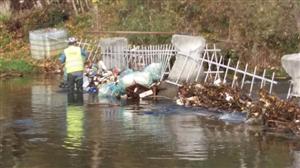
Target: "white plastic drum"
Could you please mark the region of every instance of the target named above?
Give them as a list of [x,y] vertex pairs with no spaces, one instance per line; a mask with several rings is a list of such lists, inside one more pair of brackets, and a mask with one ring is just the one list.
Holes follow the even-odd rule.
[[300,53],[294,53],[296,54],[292,54],[284,55],[281,59],[282,66],[285,70],[292,78],[293,85],[292,94],[294,96],[300,97],[300,73],[299,69],[300,63]]
[[38,59],[44,59],[59,55],[67,46],[67,41],[66,43],[67,37],[67,31],[66,31],[62,29],[48,28],[50,29],[43,29],[32,31],[29,34],[29,38],[31,46],[31,54],[33,58]]

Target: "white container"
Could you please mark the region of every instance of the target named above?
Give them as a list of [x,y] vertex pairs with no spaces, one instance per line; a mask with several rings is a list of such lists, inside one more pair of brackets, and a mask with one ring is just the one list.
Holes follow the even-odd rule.
[[47,28],[49,29],[43,29],[31,31],[29,33],[29,37],[31,48],[31,54],[33,58],[38,59],[44,59],[59,55],[67,46],[67,33],[68,32],[63,29]]
[[296,54],[292,54],[284,55],[281,59],[282,66],[287,73],[288,73],[291,78],[292,76],[292,85],[293,83],[292,94],[293,96],[300,97],[300,73],[299,69],[300,63],[300,53],[294,53]]

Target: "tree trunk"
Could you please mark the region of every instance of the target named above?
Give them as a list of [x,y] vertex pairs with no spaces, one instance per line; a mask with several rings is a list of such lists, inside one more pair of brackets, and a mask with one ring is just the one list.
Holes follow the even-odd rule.
[[89,10],[90,6],[89,8],[89,4],[88,0],[85,0],[85,5],[88,10]]
[[78,0],[76,0],[74,1],[76,8],[77,6],[77,9],[78,13],[82,12],[80,8],[80,6]]
[[81,10],[81,13],[84,13],[85,9],[84,11],[83,2],[84,1],[80,0],[77,2],[80,4],[78,4]]
[[75,14],[78,15],[78,10],[76,6],[75,0],[71,0],[71,1]]

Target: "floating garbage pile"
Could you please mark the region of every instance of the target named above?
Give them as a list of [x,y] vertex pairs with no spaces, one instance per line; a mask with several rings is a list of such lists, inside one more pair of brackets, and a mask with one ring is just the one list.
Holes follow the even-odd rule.
[[[177,104],[188,106],[203,107],[222,113],[226,111],[247,114],[247,123],[258,123],[266,128],[278,131],[287,131],[300,136],[299,117],[299,109],[298,105],[292,102],[284,101],[261,90],[259,94],[259,99],[253,99],[242,91],[246,78],[252,79],[249,89],[249,95],[251,95],[255,81],[261,81],[261,88],[269,86],[269,92],[272,92],[273,85],[279,83],[274,80],[275,72],[269,80],[266,76],[266,70],[260,75],[257,71],[257,67],[254,67],[253,72],[248,70],[248,64],[241,66],[239,61],[232,65],[231,59],[224,60],[220,50],[214,44],[213,48],[209,48],[202,37],[196,37],[177,35],[172,36],[172,46],[167,45],[161,46],[138,47],[128,48],[126,39],[108,39],[101,43],[101,54],[98,53],[99,45],[92,53],[90,59],[95,63],[86,65],[84,75],[84,90],[90,93],[96,93],[100,96],[108,97],[127,98],[142,98],[151,95],[156,95],[162,78],[166,77],[166,83],[179,86]],[[189,83],[196,81],[208,82],[210,76],[214,77],[213,84],[184,84],[184,82]],[[221,84],[221,77],[225,81],[232,81],[231,86]],[[81,47],[85,47],[87,42],[83,42]],[[232,79],[228,74],[234,74]],[[243,76],[240,80],[236,76]],[[139,69],[139,72],[130,68]],[[103,60],[96,63],[99,59]],[[241,86],[237,87],[240,82]],[[231,115],[235,113],[227,113]]]
[[296,102],[283,100],[275,96],[271,95],[269,95],[267,91],[263,90],[261,90],[259,94],[259,101],[255,103],[253,107],[250,109],[249,118],[255,118],[260,120],[261,119],[263,126],[273,131],[287,133],[291,133],[295,135],[300,136],[300,108],[298,104]]
[[244,111],[246,107],[250,106],[252,102],[252,99],[246,95],[242,95],[240,90],[229,87],[226,85],[221,85],[203,84],[195,83],[197,84],[185,85],[179,87],[178,92],[178,97],[179,97],[176,102],[180,105],[201,107],[210,108],[216,108],[217,111],[223,110],[235,112],[233,111]]
[[121,70],[117,68],[113,68],[112,70],[108,70],[103,62],[99,60],[98,64],[90,64],[86,65],[85,69],[84,78],[84,85],[83,83],[84,90],[90,93],[97,93],[101,96],[111,96],[119,98],[123,97],[126,98],[142,98],[151,95],[155,95],[157,91],[157,86],[159,85],[159,81],[161,76],[161,72],[162,66],[160,63],[153,63],[147,66],[141,71],[135,71],[129,68],[124,70]]
[[217,111],[238,112],[247,113],[247,123],[252,124],[260,124],[265,128],[272,131],[286,133],[291,133],[295,135],[300,136],[300,108],[298,104],[294,102],[290,101],[283,100],[273,95],[271,95],[266,91],[262,89],[259,93],[259,98],[255,100],[251,99],[248,95],[241,93],[243,92],[236,88],[231,88],[230,86],[226,85],[200,84],[196,83],[197,84],[185,85],[179,87],[178,92],[178,98],[176,102],[180,105],[201,107],[208,108],[212,108]]
[[83,80],[83,86],[84,90],[90,93],[98,93],[98,89],[103,85],[107,83],[111,83],[117,80],[118,73],[119,73],[117,68],[116,68],[113,70],[112,71],[108,70],[102,61],[100,61],[96,64],[97,63],[87,63],[85,66]]

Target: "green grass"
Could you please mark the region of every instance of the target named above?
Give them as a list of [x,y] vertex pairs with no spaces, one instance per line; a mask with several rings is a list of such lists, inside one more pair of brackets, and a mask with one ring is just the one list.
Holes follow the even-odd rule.
[[31,64],[23,60],[8,60],[0,59],[0,72],[14,72],[29,73],[34,71],[35,69],[35,67]]

